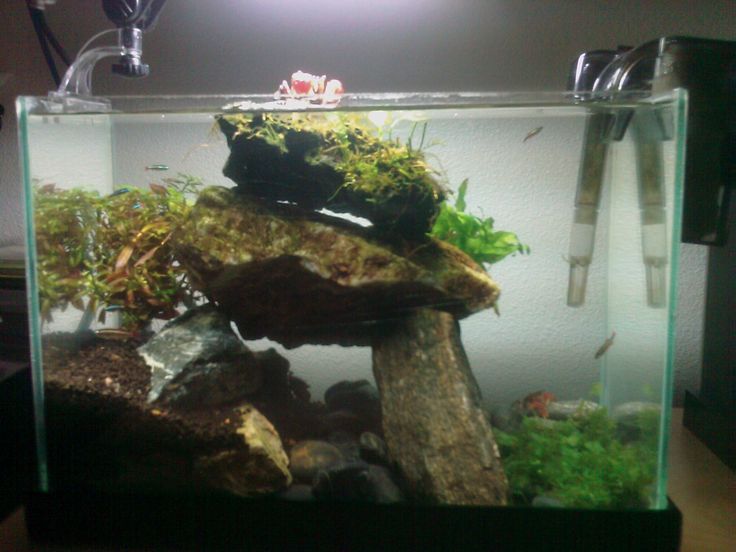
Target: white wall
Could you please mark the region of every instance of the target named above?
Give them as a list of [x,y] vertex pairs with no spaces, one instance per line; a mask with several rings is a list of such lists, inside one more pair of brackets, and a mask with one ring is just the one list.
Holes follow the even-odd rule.
[[[111,77],[103,65],[93,83],[99,94],[180,94],[272,91],[280,81],[298,68],[340,77],[350,91],[463,90],[553,90],[563,88],[571,61],[583,50],[637,44],[662,35],[685,34],[726,39],[736,36],[736,10],[733,0],[712,1],[678,0],[637,1],[571,0],[560,2],[532,0],[375,0],[368,2],[354,0],[169,0],[157,28],[146,36],[145,58],[152,68],[152,75],[144,81],[127,81]],[[7,110],[0,136],[0,245],[22,237],[19,176],[12,99],[18,94],[43,94],[52,86],[22,1],[0,3],[0,72],[14,75],[0,92],[0,101]],[[683,245],[678,327],[677,388],[697,389],[706,258],[705,248]],[[98,3],[87,0],[61,0],[46,13],[61,42],[72,52],[95,32],[109,26]]]

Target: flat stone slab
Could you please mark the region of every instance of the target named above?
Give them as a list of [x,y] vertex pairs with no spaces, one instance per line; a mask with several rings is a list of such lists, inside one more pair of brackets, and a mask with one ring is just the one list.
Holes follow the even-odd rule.
[[233,320],[244,339],[270,338],[290,348],[305,344],[370,345],[371,329],[376,321],[399,317],[419,307],[427,306],[446,311],[459,318],[493,306],[500,292],[499,287],[477,263],[452,245],[431,238],[421,242],[387,244],[375,238],[369,230],[334,217],[304,211],[291,205],[269,205],[226,188],[212,187],[202,192],[189,217],[173,238],[177,257],[186,267],[193,284]]

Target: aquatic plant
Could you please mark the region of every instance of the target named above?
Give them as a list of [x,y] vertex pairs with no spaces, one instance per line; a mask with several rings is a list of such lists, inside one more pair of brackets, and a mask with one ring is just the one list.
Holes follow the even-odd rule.
[[39,294],[41,316],[44,321],[51,321],[51,310],[71,306],[85,311],[87,320],[102,306],[98,319],[103,322],[109,310],[121,310],[123,329],[139,331],[153,318],[171,318],[177,314],[176,305],[191,298],[192,294],[184,269],[175,261],[169,239],[191,208],[186,195],[194,193],[203,184],[199,179],[186,175],[163,179],[164,184],[152,184],[150,190],[135,188],[123,188],[107,196],[78,189],[63,190],[50,186],[36,186],[34,195]]
[[293,153],[295,141],[287,145],[289,133],[301,133],[305,138],[305,160],[312,165],[327,163],[344,176],[344,184],[332,195],[337,195],[341,190],[360,191],[375,197],[375,201],[387,200],[404,187],[421,187],[423,193],[434,195],[433,199],[440,200],[444,190],[427,178],[436,173],[425,160],[420,148],[413,148],[408,144],[401,143],[398,138],[391,140],[382,139],[372,124],[364,115],[353,113],[316,114],[308,113],[287,114],[272,114],[225,116],[226,120],[235,125],[237,130],[234,137],[261,138],[284,153]]
[[[482,219],[465,212],[468,181],[462,182],[454,206],[447,202],[442,174],[427,161],[425,151],[433,142],[427,139],[428,121],[415,120],[404,142],[390,132],[399,120],[374,124],[369,116],[359,113],[310,113],[270,114],[254,114],[223,115],[218,122],[227,136],[233,152],[225,173],[247,189],[248,193],[290,201],[310,207],[344,211],[367,218],[383,230],[419,240],[427,234],[453,244],[482,265],[495,263],[513,253],[529,253],[529,248],[521,243],[515,233],[495,230],[493,218]],[[264,154],[257,142],[264,143],[280,153],[281,158],[276,160]],[[285,166],[283,170],[272,169],[274,163]],[[269,168],[260,167],[268,161]]]
[[605,409],[598,409],[588,414],[553,423],[534,417],[525,418],[519,430],[513,433],[495,431],[514,502],[528,505],[536,495],[554,498],[567,507],[600,508],[618,508],[645,507],[648,502],[648,494],[656,474],[656,448],[658,416],[647,415],[640,418],[641,439],[625,445],[617,438],[615,422],[608,417]]
[[384,138],[379,129],[364,113],[266,113],[262,114],[229,114],[218,117],[218,124],[227,138],[231,154],[222,172],[237,183],[240,191],[267,200],[286,201],[310,210],[326,209],[338,213],[346,213],[367,219],[373,224],[375,233],[392,238],[399,236],[409,239],[421,239],[430,230],[446,191],[436,178],[438,174],[427,162],[421,149],[395,139]]
[[466,206],[465,196],[468,188],[467,178],[460,185],[454,207],[447,202],[442,204],[440,212],[431,231],[431,235],[454,245],[463,251],[480,264],[493,264],[514,253],[528,254],[531,250],[528,246],[521,243],[516,234],[508,231],[494,230],[494,219],[490,217],[483,219],[465,212]]
[[98,198],[97,194],[79,189],[58,190],[52,185],[36,186],[34,188],[36,243],[38,259],[38,280],[41,317],[47,321],[51,320],[51,309],[58,307],[64,309],[70,304],[81,310],[85,308],[84,299],[88,295],[92,282],[86,275],[85,252],[90,248],[91,233],[96,217]]

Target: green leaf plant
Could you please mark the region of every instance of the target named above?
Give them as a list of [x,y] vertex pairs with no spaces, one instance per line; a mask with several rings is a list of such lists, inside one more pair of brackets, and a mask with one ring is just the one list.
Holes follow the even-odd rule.
[[442,204],[440,212],[431,231],[431,235],[454,245],[463,251],[480,264],[494,264],[514,253],[529,254],[530,248],[520,242],[516,234],[506,231],[494,230],[494,219],[490,217],[483,219],[465,212],[467,206],[465,198],[468,186],[468,179],[462,182],[459,188],[456,201],[454,207],[447,202]]

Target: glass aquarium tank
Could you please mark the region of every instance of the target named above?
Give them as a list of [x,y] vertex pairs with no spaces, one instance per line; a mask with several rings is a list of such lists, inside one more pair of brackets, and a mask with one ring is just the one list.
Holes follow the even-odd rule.
[[670,413],[686,94],[678,91],[595,100],[579,94],[502,94],[350,95],[326,103],[291,97],[111,97],[109,111],[68,113],[44,97],[18,99],[24,177],[39,481],[42,491],[158,492],[342,503],[649,510],[666,508],[666,456]]

